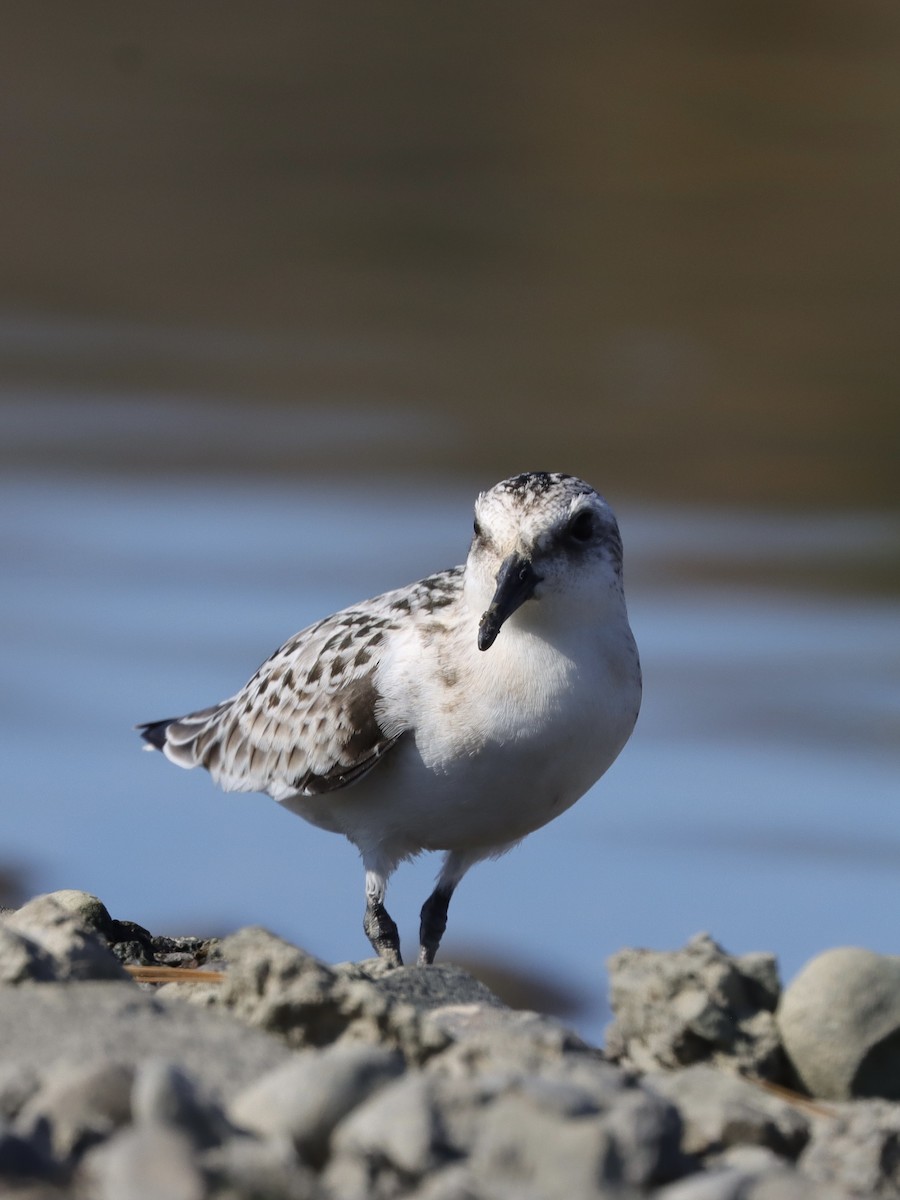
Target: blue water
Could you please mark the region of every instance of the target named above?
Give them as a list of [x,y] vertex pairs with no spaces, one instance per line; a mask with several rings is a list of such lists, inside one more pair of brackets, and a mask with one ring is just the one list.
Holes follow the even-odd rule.
[[[468,480],[431,485],[326,477],[314,484],[69,476],[35,469],[0,480],[2,859],[28,864],[33,889],[77,887],[99,894],[117,917],[137,920],[155,932],[203,932],[260,922],[330,961],[364,956],[362,873],[352,846],[301,822],[264,797],[222,795],[203,773],[180,772],[158,755],[141,753],[133,723],[177,714],[225,697],[287,636],[333,609],[461,560],[468,542],[473,485]],[[894,953],[900,884],[900,611],[893,601],[765,587],[766,564],[781,558],[823,563],[837,554],[876,560],[897,550],[897,521],[837,514],[805,519],[722,512],[656,510],[620,501],[630,609],[645,668],[645,704],[634,737],[610,772],[575,808],[499,861],[474,868],[454,898],[446,944],[537,967],[593,997],[580,1027],[597,1038],[603,1023],[604,958],[626,944],[672,949],[703,928],[734,952],[774,950],[787,977],[826,946],[851,942]],[[388,905],[410,946],[438,861],[426,857],[397,871]],[[736,564],[751,568],[752,584],[722,583]]]

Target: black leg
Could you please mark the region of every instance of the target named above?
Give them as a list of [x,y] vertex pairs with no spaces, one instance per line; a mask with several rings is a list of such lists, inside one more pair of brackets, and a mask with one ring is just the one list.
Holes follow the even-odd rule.
[[432,964],[446,928],[449,903],[455,886],[447,883],[439,884],[422,907],[420,917],[420,948],[418,960],[420,966]]
[[394,966],[402,966],[398,928],[382,903],[370,900],[367,904],[364,920],[364,932],[378,956]]

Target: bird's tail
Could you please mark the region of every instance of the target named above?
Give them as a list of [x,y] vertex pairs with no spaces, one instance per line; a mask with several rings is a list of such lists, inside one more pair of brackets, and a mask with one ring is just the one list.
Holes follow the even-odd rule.
[[200,765],[208,765],[205,761],[209,738],[203,736],[214,726],[226,705],[220,704],[176,718],[144,723],[135,727],[147,744],[144,748],[160,750],[175,764],[187,769]]
[[167,730],[177,719],[165,720],[141,724],[134,727],[148,744],[144,749],[151,749],[164,750],[167,738]]

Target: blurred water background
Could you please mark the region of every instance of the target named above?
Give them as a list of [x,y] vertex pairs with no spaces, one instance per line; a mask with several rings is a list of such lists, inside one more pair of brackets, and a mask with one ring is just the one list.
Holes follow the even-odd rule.
[[[607,777],[575,808],[500,861],[474,869],[454,899],[445,956],[529,975],[592,1037],[604,1024],[603,958],[625,944],[672,948],[706,928],[732,952],[773,949],[788,977],[816,950],[846,942],[895,953],[900,857],[900,220],[900,9],[886,2],[506,4],[158,5],[142,10],[88,1],[77,6],[23,6],[6,14],[1,53],[3,174],[0,203],[0,749],[3,771],[1,867],[27,891],[79,886],[156,932],[216,932],[260,922],[330,961],[364,955],[362,875],[352,848],[254,796],[231,796],[139,749],[132,727],[228,696],[287,635],[338,607],[463,559],[475,491],[522,469],[561,469],[586,477],[610,498],[623,526],[629,606],[645,666],[645,706],[633,739]],[[410,945],[436,864],[426,858],[397,872],[389,905]]]

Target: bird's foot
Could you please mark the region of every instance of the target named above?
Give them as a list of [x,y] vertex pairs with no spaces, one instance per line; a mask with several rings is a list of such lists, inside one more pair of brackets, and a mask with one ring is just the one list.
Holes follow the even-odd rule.
[[446,928],[449,903],[453,892],[453,887],[438,885],[422,907],[420,918],[420,948],[418,958],[418,965],[428,965],[432,964]]
[[364,931],[377,955],[392,966],[403,966],[400,948],[399,932],[395,923],[381,903],[371,901],[367,906],[364,918]]

